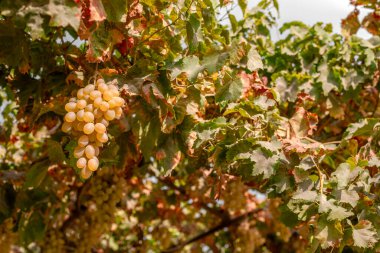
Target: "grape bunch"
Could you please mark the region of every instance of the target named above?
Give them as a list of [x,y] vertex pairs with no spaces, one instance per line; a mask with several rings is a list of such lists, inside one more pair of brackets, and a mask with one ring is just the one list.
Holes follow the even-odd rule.
[[119,210],[118,206],[125,196],[124,192],[126,185],[126,181],[117,169],[108,167],[109,168],[100,168],[97,173],[97,176],[87,183],[86,187],[82,190],[81,195],[86,197],[82,198],[81,208],[69,223],[65,229],[66,244],[74,247],[76,253],[98,252],[96,250],[100,243],[103,236],[109,234],[115,221],[115,213]]
[[74,157],[77,158],[76,166],[81,169],[80,174],[82,178],[86,179],[90,177],[94,171],[98,170],[99,164],[98,157],[100,148],[108,141],[107,127],[110,121],[121,118],[122,112],[122,108],[125,102],[120,96],[118,88],[114,82],[107,83],[102,79],[98,79],[95,84],[89,84],[77,91],[76,97],[71,98],[65,106],[66,113],[62,127],[63,132],[72,134],[77,140],[78,144],[74,151]]

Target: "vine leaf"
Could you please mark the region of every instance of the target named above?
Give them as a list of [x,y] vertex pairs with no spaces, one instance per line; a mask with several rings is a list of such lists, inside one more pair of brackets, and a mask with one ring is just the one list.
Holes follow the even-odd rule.
[[354,10],[344,19],[343,19],[341,24],[342,28],[342,34],[346,37],[348,37],[354,34],[356,34],[360,27],[360,23],[358,18],[359,14],[359,12],[358,10]]
[[235,78],[224,85],[216,92],[215,97],[216,102],[220,103],[221,102],[232,102],[237,100],[242,96],[244,89],[245,86],[240,77],[239,78]]
[[65,161],[66,160],[64,152],[63,152],[61,144],[57,142],[52,140],[48,140],[47,143],[47,150],[49,158],[50,161],[54,163],[61,163]]
[[71,26],[76,30],[78,30],[80,22],[80,9],[76,4],[71,1],[61,0],[50,0],[49,4],[47,5],[47,9],[46,13],[51,16],[50,22],[50,26],[62,26],[64,27],[69,25]]
[[365,118],[367,119],[363,119],[356,123],[350,124],[348,128],[346,130],[343,136],[343,139],[346,140],[359,136],[366,137],[370,137],[373,132],[374,127],[379,121],[379,119],[375,118]]
[[113,51],[113,47],[117,44],[121,43],[124,39],[124,35],[116,29],[107,29],[103,23],[99,28],[90,35],[89,40],[89,47],[86,53],[86,59],[90,62],[99,62],[108,61],[111,57]]
[[90,7],[89,5],[90,14],[89,21],[95,21],[97,22],[102,21],[106,19],[106,13],[103,4],[101,0],[90,0]]
[[[373,247],[376,242],[378,241],[377,234],[377,233],[373,227],[371,222],[367,220],[361,220],[353,227],[352,234],[354,242],[354,245],[361,248],[369,248]],[[349,219],[348,222],[350,222]]]
[[24,185],[24,187],[25,189],[30,188],[36,188],[40,185],[46,177],[47,175],[47,171],[49,163],[49,161],[48,160],[44,160],[46,161],[39,162],[33,165],[26,175],[26,179]]
[[263,64],[260,56],[256,49],[253,47],[252,46],[248,52],[247,58],[248,58],[247,64],[247,68],[251,71],[255,71],[263,68]]
[[320,241],[322,249],[326,249],[330,247],[334,247],[339,244],[340,241],[343,233],[342,232],[342,228],[340,223],[338,222],[335,223],[327,220],[326,217],[322,216],[318,221],[317,232],[316,230],[316,235],[315,237]]

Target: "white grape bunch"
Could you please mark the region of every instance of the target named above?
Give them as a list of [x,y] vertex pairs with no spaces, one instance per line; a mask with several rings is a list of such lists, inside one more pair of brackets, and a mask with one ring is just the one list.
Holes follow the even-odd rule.
[[99,166],[99,161],[97,157],[99,155],[100,149],[108,140],[107,128],[111,120],[120,119],[122,112],[122,108],[126,102],[120,96],[118,88],[113,82],[107,83],[102,79],[98,79],[95,84],[89,84],[77,91],[76,97],[71,98],[65,106],[66,113],[62,127],[62,131],[70,134],[76,138],[78,144],[74,151],[74,157],[77,158],[76,165],[80,170],[81,177],[85,179],[89,178],[93,172],[97,170]]

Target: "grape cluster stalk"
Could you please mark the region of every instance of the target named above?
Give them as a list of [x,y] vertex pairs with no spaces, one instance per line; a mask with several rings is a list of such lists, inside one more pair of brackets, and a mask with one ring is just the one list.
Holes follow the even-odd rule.
[[77,91],[76,97],[71,98],[65,106],[66,113],[62,127],[62,131],[70,134],[76,138],[78,144],[74,151],[74,157],[77,158],[76,165],[80,170],[81,177],[85,179],[89,178],[93,172],[97,170],[99,166],[99,162],[98,157],[100,150],[109,139],[107,132],[107,127],[109,126],[109,122],[115,119],[120,119],[122,112],[122,108],[125,103],[124,99],[120,97],[120,93],[117,86],[113,82],[105,83],[104,79],[98,79],[95,84],[89,84]]

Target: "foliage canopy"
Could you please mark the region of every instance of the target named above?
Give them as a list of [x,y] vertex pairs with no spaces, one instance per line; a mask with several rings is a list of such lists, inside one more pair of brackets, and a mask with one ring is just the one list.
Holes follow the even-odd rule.
[[[284,24],[278,31],[284,35],[276,42],[271,37],[271,31],[276,30],[277,0],[261,0],[253,10],[247,10],[247,1],[185,0],[76,0],[1,0],[0,5],[0,97],[2,112],[0,136],[0,252],[195,252],[376,252],[380,250],[380,184],[380,119],[379,91],[380,85],[380,6],[376,0],[351,0],[354,10],[342,22],[342,34],[333,34],[331,25],[318,23],[310,27],[298,21]],[[78,173],[73,155],[76,140],[61,131],[65,104],[78,89],[93,81],[95,75],[117,83],[127,104],[122,118],[109,126],[110,141],[100,152],[101,168],[89,180],[83,180]],[[355,35],[361,27],[373,35],[368,41]],[[231,12],[231,8],[240,8],[244,19],[238,20]],[[371,11],[363,20],[359,20],[360,7]]]

